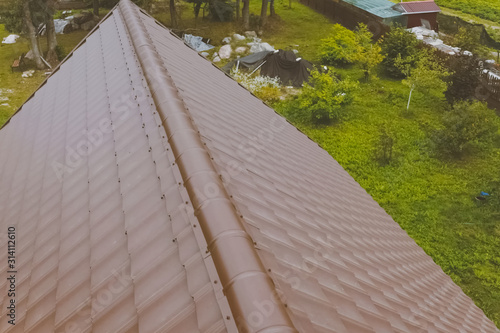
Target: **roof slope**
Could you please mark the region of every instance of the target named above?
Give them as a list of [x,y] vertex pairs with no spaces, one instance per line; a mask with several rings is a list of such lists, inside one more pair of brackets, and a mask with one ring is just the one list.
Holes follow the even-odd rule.
[[404,14],[411,14],[428,13],[441,12],[441,10],[439,6],[433,1],[435,0],[431,0],[427,1],[420,1],[402,2],[397,4],[396,6],[399,7]]
[[[60,67],[0,132],[0,207],[1,229],[13,224],[17,231],[18,323],[14,328],[0,322],[0,332],[63,332],[74,324],[83,332],[357,332],[498,332],[494,325],[377,203],[320,147],[127,0],[123,0]],[[8,301],[5,280],[0,282],[4,305]],[[6,272],[6,253],[0,253],[0,266]],[[2,319],[7,310],[2,304]]]
[[361,9],[365,11],[381,18],[387,18],[401,16],[401,13],[393,9],[394,3],[388,0],[343,0],[343,1]]

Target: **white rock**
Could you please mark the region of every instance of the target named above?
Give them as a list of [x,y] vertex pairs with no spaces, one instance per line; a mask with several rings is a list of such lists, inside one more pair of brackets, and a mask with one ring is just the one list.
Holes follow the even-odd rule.
[[234,34],[233,37],[235,40],[241,40],[239,41],[244,40],[246,39],[246,37],[239,34]]
[[246,37],[251,38],[255,38],[257,37],[257,33],[254,31],[245,31],[245,33],[244,33]]
[[210,55],[209,54],[208,52],[201,52],[200,55],[206,58]]
[[295,53],[293,54],[298,54],[299,52],[299,51],[295,49],[291,50]]
[[12,34],[8,36],[4,38],[3,37],[2,44],[12,44],[16,43],[16,41],[20,36],[18,35]]
[[245,47],[237,47],[235,50],[235,52],[239,54],[247,52],[248,49]]
[[220,62],[221,60],[222,59],[218,56],[216,56],[213,60],[214,63]]
[[230,57],[232,53],[232,49],[230,45],[225,45],[220,48],[218,54],[219,52],[219,57],[222,59],[226,59],[230,58]]
[[250,46],[250,53],[255,53],[265,51],[270,51],[268,52],[275,51],[275,50],[270,44],[263,42],[265,43],[249,43],[246,45]]
[[221,41],[225,44],[229,44],[231,41],[231,37],[226,37]]
[[23,72],[22,77],[25,78],[32,77],[35,71],[34,70],[31,70]]

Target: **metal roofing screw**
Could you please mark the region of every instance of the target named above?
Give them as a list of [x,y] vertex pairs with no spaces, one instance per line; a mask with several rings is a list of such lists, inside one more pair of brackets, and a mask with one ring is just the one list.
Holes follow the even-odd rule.
[[230,316],[226,316],[226,319],[229,320],[230,320]]
[[214,282],[214,284],[217,284],[218,283],[216,279]]

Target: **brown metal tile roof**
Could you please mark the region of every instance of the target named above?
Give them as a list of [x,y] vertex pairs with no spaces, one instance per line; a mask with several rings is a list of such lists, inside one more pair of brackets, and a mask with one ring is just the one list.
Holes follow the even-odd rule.
[[432,0],[428,1],[420,1],[402,2],[397,4],[401,9],[403,13],[408,14],[432,13],[437,12],[441,12],[441,10],[439,6],[433,1],[435,0]]
[[[187,46],[128,0],[122,0],[0,132],[0,214],[2,233],[12,224],[17,229],[17,326],[6,324],[7,280],[1,280],[2,302],[0,332],[302,332],[499,332],[474,303],[324,150]],[[7,271],[7,253],[0,253],[0,269]],[[1,249],[6,247],[6,238],[1,238]]]

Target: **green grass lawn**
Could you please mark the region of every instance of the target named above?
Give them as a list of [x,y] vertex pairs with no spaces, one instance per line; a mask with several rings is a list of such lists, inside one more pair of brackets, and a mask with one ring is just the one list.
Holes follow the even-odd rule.
[[[288,1],[276,1],[275,8],[279,17],[269,21],[269,25],[265,30],[261,38],[276,48],[289,49],[297,49],[302,57],[309,60],[314,61],[318,60],[316,51],[320,43],[321,38],[331,29],[331,21],[319,14],[294,1],[290,10]],[[222,45],[222,39],[235,33],[244,33],[242,25],[237,23],[228,23],[210,22],[200,16],[195,22],[192,6],[188,6],[182,6],[182,17],[179,24],[181,30],[186,29],[186,33],[190,33],[212,39],[210,43],[217,46]],[[169,12],[154,14],[154,17],[167,26],[170,26],[170,17]],[[260,2],[256,1],[250,1],[250,12],[256,15],[260,15]]]

